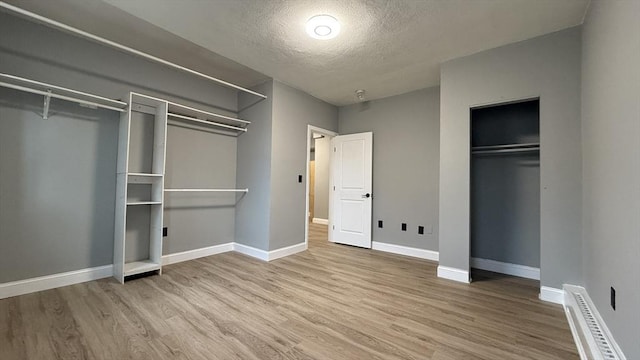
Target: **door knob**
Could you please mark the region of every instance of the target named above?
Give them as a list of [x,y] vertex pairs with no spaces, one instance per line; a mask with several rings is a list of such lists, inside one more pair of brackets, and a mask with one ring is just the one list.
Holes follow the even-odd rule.
[[371,194],[369,193],[365,193],[367,194],[362,195],[362,198],[370,198],[371,196]]

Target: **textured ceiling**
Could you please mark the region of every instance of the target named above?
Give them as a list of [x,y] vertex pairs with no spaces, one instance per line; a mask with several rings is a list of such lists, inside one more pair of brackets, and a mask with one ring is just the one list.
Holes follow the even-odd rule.
[[[92,21],[110,24],[110,34],[126,41],[138,26],[147,30],[134,37],[152,53],[166,52],[174,46],[174,41],[161,41],[160,36],[150,36],[150,26],[173,35],[172,39],[186,39],[198,48],[210,50],[213,54],[181,52],[192,57],[209,57],[210,70],[205,72],[232,82],[241,77],[237,72],[220,70],[218,62],[232,68],[229,59],[336,105],[356,103],[355,89],[366,89],[366,99],[381,98],[439,84],[439,64],[443,61],[581,24],[589,0],[333,0],[101,0],[58,0],[39,2],[45,16],[53,11],[52,2],[59,13],[66,10],[62,3],[87,2],[107,7],[107,3],[115,6],[108,15],[100,12],[82,14],[86,28]],[[304,33],[305,21],[315,14],[329,13],[340,21],[342,28],[340,35],[332,40],[313,40]],[[245,85],[252,80],[261,80],[260,75],[254,74],[241,82]],[[195,59],[177,59],[174,52],[173,60],[186,65]],[[38,0],[12,0],[16,2],[30,3]],[[133,16],[145,20],[136,25]],[[70,22],[75,16],[68,15]]]

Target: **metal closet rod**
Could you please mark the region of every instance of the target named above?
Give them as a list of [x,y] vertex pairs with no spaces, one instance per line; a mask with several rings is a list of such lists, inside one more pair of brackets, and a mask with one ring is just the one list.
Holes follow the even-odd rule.
[[540,148],[535,148],[531,147],[533,148],[526,148],[506,149],[484,150],[476,150],[472,151],[472,154],[486,154],[505,153],[509,153],[530,152],[538,152]]
[[218,84],[232,88],[266,99],[267,96],[231,83],[199,72],[146,53],[115,42],[84,31],[20,8],[0,1],[0,7],[33,19],[51,26],[57,28],[67,31],[92,40],[144,58],[191,74],[214,82]]
[[202,120],[195,118],[177,114],[172,113],[168,113],[169,118],[170,117],[177,118],[191,121],[204,124],[216,126],[245,132],[247,131],[247,129],[230,125],[219,123],[211,121]]
[[484,150],[505,149],[530,148],[540,147],[540,143],[517,143],[513,144],[494,145],[484,146],[478,146],[472,147],[472,150]]
[[176,188],[172,189],[164,189],[165,192],[242,192],[246,193],[250,190],[248,188],[242,189],[193,189],[185,188],[181,189],[179,188]]

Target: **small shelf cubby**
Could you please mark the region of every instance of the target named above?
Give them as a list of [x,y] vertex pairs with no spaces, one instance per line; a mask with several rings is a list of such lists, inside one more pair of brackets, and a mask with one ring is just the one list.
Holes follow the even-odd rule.
[[167,113],[168,105],[167,101],[130,92],[128,111],[122,114],[120,121],[117,179],[116,219],[114,249],[114,277],[122,283],[129,276],[156,271],[160,274],[162,267],[162,239],[166,143]]

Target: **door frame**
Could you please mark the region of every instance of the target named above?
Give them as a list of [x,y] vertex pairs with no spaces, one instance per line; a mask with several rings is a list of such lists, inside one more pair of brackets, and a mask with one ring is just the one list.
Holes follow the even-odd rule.
[[[312,133],[319,133],[331,138],[340,135],[336,132],[308,124],[307,127],[307,138],[306,142],[307,144],[306,148],[305,177],[306,181],[305,190],[305,207],[304,211],[305,233],[305,249],[309,248],[308,247],[309,223],[308,219],[309,203],[309,194],[310,190],[309,185],[309,168],[310,156]],[[331,210],[329,208],[329,213]],[[330,218],[330,215],[327,217]]]

